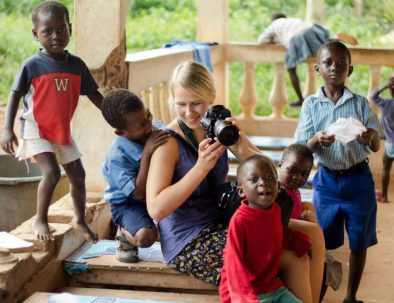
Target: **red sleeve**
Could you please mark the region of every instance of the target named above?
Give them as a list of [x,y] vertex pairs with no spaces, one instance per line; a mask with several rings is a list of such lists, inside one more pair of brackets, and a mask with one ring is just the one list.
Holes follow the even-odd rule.
[[311,242],[308,235],[305,234],[301,232],[293,230],[289,228],[285,228],[284,231],[283,236],[283,249],[292,250],[294,250],[299,257],[303,256],[311,247]]
[[[251,282],[253,279],[253,274],[248,269],[244,258],[245,252],[244,253],[245,232],[243,225],[235,220],[232,220],[228,231],[227,239],[224,256],[224,264],[222,274],[223,281],[221,281],[220,294],[222,302],[230,302],[234,303],[239,302],[258,303],[257,295]],[[225,286],[221,284],[225,282]]]

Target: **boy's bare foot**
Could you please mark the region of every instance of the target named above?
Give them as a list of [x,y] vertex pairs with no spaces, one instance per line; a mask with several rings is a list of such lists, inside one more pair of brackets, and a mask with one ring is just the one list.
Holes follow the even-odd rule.
[[72,220],[71,224],[74,229],[79,231],[82,233],[86,240],[95,243],[98,241],[98,235],[92,230],[89,227],[86,223],[85,221],[81,222],[77,222],[74,218],[74,220]]
[[337,33],[336,36],[337,39],[346,43],[353,46],[358,44],[358,42],[356,38],[352,36],[342,33]]
[[388,201],[388,200],[387,196],[383,196],[383,195],[377,200],[380,202],[387,203]]
[[[54,240],[54,237],[51,231],[51,229],[48,223],[43,221],[38,220],[36,219],[32,227],[33,228],[33,232],[36,237],[36,239],[44,241],[49,241]],[[53,228],[52,231],[54,230]]]

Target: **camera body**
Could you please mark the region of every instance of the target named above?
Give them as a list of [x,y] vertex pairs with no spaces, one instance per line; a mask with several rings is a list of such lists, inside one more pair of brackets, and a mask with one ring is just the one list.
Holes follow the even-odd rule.
[[215,105],[210,108],[203,119],[201,121],[201,125],[205,132],[205,137],[214,139],[216,137],[222,145],[228,146],[232,145],[236,143],[239,137],[239,130],[236,126],[229,122],[225,121],[226,118],[231,117],[231,111],[222,105]]

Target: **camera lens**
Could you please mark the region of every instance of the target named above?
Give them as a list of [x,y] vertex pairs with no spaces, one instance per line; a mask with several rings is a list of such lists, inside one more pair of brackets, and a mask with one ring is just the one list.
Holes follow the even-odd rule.
[[215,135],[218,139],[221,144],[225,146],[230,146],[236,143],[239,137],[239,129],[234,125],[226,121],[221,120],[217,120],[215,124],[214,131]]

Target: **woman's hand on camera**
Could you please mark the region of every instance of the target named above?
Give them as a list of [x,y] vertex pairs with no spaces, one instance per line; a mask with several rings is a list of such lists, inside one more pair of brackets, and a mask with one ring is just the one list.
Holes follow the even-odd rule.
[[220,144],[220,143],[217,139],[213,144],[211,138],[208,138],[199,143],[199,154],[198,159],[196,165],[197,166],[201,169],[206,172],[208,172],[216,165],[217,161],[222,154],[226,151],[226,147]]
[[259,154],[261,154],[261,151],[250,142],[245,133],[241,129],[238,124],[238,122],[235,118],[231,117],[224,119],[227,121],[231,123],[236,126],[239,130],[239,138],[237,142],[233,145],[229,147],[236,157],[242,159],[246,158],[252,155]]

